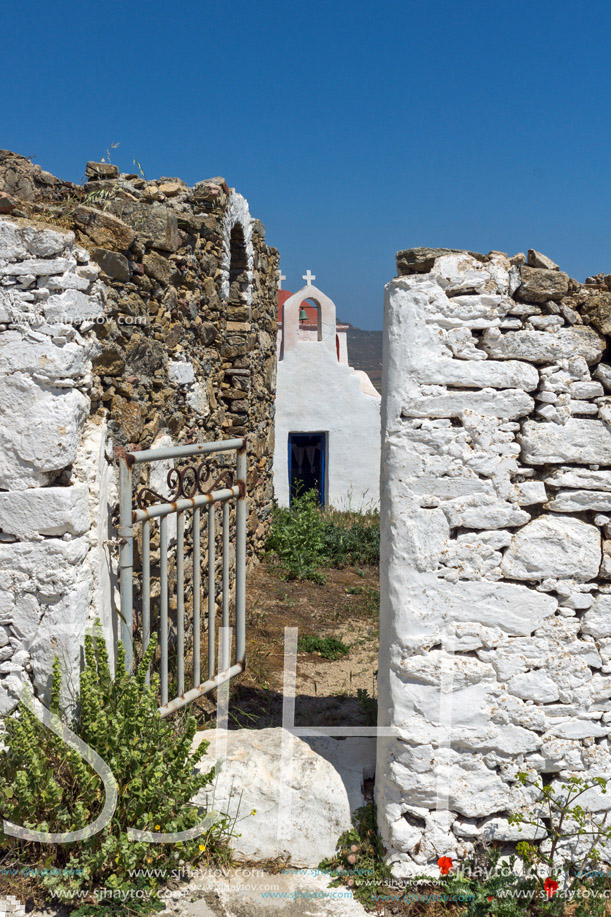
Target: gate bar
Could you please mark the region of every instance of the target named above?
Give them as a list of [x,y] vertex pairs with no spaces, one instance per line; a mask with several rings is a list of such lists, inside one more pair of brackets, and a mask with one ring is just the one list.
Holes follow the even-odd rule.
[[[150,641],[150,533],[150,529],[151,523],[147,521],[143,523],[142,532],[142,621],[143,635],[142,639],[143,647],[143,652],[145,654]],[[150,686],[150,667],[146,674],[146,684]]]
[[215,502],[221,502],[239,496],[240,487],[238,483],[233,487],[190,498],[182,498],[176,501],[153,505],[144,509],[135,510],[130,514],[130,518],[134,523],[158,517],[162,517],[200,506],[209,505]]
[[119,453],[120,493],[120,516],[118,532],[121,542],[119,561],[120,585],[121,638],[125,651],[125,667],[128,672],[132,672],[133,662],[133,536],[132,513],[132,478],[131,465],[125,453]]
[[215,534],[215,509],[213,503],[208,510],[208,582],[207,586],[208,590],[208,673],[209,679],[212,679],[215,671],[215,650],[216,636],[215,623],[216,600],[215,593],[216,589],[215,574],[216,555]]
[[201,673],[200,652],[201,630],[200,626],[201,574],[200,510],[197,506],[194,510],[192,523],[193,531],[193,686],[197,687],[200,683]]
[[184,694],[184,656],[185,634],[184,585],[184,535],[185,529],[184,510],[177,514],[177,640],[177,678],[178,694]]
[[237,451],[236,470],[239,487],[239,493],[236,509],[236,656],[238,664],[245,665],[245,592],[246,570],[246,528],[247,512],[246,499],[247,465],[246,440],[243,439],[241,448]]
[[245,446],[245,438],[207,443],[194,444],[177,447],[169,447],[126,453],[127,460],[130,465],[167,458],[181,458],[193,455],[225,451],[239,450]]
[[160,628],[161,658],[161,697],[162,705],[167,703],[168,699],[168,554],[167,517],[163,516],[160,523],[160,587],[161,591]]

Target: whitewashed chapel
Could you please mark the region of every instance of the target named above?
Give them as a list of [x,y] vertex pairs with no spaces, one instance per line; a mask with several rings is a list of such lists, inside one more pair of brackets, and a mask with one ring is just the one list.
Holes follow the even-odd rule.
[[315,278],[309,270],[303,278],[307,283],[296,293],[279,289],[278,367],[276,403],[276,432],[274,462],[274,492],[280,506],[288,506],[295,494],[315,489],[321,504],[339,509],[363,510],[377,508],[379,500],[380,434],[380,396],[365,372],[353,369],[348,362],[347,325],[337,323],[335,304],[313,284]]

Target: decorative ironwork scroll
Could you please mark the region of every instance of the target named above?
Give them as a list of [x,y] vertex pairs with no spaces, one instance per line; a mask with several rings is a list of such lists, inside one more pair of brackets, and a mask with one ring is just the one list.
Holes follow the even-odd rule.
[[181,498],[189,499],[197,495],[208,495],[219,489],[220,485],[224,483],[228,489],[233,486],[233,472],[228,469],[224,471],[215,479],[208,473],[206,463],[198,465],[188,465],[182,469],[172,468],[167,475],[167,484],[171,494],[164,497],[149,487],[141,487],[136,494],[136,502],[139,508],[143,509],[154,503],[172,503]]

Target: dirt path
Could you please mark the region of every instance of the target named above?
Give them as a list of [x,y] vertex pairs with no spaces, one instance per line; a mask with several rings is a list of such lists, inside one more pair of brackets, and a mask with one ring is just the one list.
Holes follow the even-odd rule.
[[[324,569],[325,584],[302,581],[282,581],[278,567],[267,561],[250,571],[247,583],[247,671],[232,684],[230,707],[230,728],[244,727],[259,728],[281,724],[284,647],[284,627],[298,627],[300,636],[336,637],[349,647],[349,653],[338,659],[327,659],[317,653],[298,652],[296,718],[296,725],[351,725],[370,724],[375,721],[376,680],[379,626],[378,571],[376,567]],[[201,713],[213,714],[210,701],[197,702]]]

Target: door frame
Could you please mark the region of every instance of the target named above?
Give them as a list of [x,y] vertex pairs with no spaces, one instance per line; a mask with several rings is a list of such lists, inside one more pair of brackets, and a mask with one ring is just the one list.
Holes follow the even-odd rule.
[[288,433],[288,481],[289,507],[291,502],[292,461],[294,459],[292,454],[293,436],[320,436],[322,441],[321,460],[321,498],[320,503],[322,507],[327,507],[327,469],[328,463],[327,459],[329,440],[328,431],[313,430],[313,431],[294,430]]

